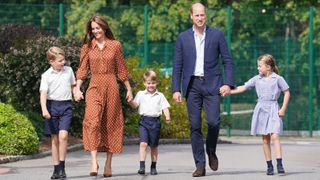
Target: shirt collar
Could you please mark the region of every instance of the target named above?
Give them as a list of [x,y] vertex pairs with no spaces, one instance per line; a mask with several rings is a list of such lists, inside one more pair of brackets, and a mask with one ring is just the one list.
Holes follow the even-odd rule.
[[156,91],[152,94],[145,89],[143,92],[144,92],[144,94],[156,95],[159,94],[158,90],[156,88]]
[[52,66],[49,68],[49,72],[52,73],[58,74],[59,73],[63,71],[65,71],[65,66],[60,70],[62,71],[55,71]]
[[[207,28],[205,27],[203,31],[203,35],[205,35]],[[196,35],[194,26],[192,26],[192,30],[194,33]]]

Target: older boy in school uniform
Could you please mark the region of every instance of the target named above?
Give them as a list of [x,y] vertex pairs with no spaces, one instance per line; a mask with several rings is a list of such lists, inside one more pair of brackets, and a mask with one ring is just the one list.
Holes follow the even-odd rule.
[[52,149],[52,158],[54,166],[54,170],[51,179],[62,179],[66,178],[65,167],[65,161],[67,150],[68,129],[70,128],[72,117],[72,92],[74,87],[76,83],[74,73],[71,67],[65,65],[65,54],[63,50],[57,47],[51,47],[47,52],[47,57],[48,61],[51,66],[48,70],[41,75],[40,94],[40,99],[42,114],[45,119],[45,127],[44,131],[45,135],[51,135]]
[[151,159],[152,161],[150,173],[152,175],[157,175],[156,165],[158,153],[158,144],[160,136],[160,132],[161,126],[160,117],[163,111],[166,119],[166,123],[170,123],[171,119],[170,118],[169,108],[170,106],[164,95],[161,92],[157,91],[157,79],[155,71],[147,71],[144,75],[144,84],[146,88],[144,91],[139,91],[133,101],[130,101],[129,104],[134,108],[140,107],[138,110],[141,117],[139,124],[140,148],[139,146],[140,162],[140,167],[137,174],[145,175],[145,163],[147,146],[149,145],[151,149]]

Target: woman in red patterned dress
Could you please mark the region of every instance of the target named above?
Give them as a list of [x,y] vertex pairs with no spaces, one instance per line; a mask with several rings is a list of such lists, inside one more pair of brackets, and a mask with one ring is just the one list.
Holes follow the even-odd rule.
[[97,176],[98,170],[97,152],[100,151],[106,152],[107,157],[105,162],[104,173],[104,177],[112,177],[111,164],[113,153],[119,153],[122,151],[123,137],[123,117],[119,89],[117,79],[123,82],[127,90],[126,98],[128,102],[133,99],[131,87],[129,81],[129,74],[124,59],[120,42],[115,39],[110,29],[106,20],[101,16],[93,16],[87,24],[86,33],[81,50],[80,59],[80,63],[77,72],[77,83],[75,93],[75,100],[79,101],[84,98],[80,88],[83,83],[86,79],[88,75],[88,70],[90,69],[91,78],[89,86],[86,92],[86,105],[83,123],[83,139],[84,149],[91,152],[91,169],[90,176]]

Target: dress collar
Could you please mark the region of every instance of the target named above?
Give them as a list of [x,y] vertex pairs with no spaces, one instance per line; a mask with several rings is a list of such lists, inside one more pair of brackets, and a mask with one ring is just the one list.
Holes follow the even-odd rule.
[[[269,77],[272,78],[274,78],[278,75],[274,72],[272,72]],[[263,78],[265,77],[261,74],[259,74],[259,77],[260,79]]]

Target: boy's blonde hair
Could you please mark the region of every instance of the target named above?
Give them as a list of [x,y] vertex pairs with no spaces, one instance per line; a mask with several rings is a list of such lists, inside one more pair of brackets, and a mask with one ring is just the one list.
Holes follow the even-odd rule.
[[155,72],[151,70],[148,70],[148,71],[144,73],[144,81],[147,81],[145,80],[150,79],[152,81],[157,81],[157,76]]
[[47,55],[47,59],[50,63],[50,61],[54,61],[59,58],[65,57],[65,53],[61,48],[54,46],[52,47],[50,47],[46,53]]

